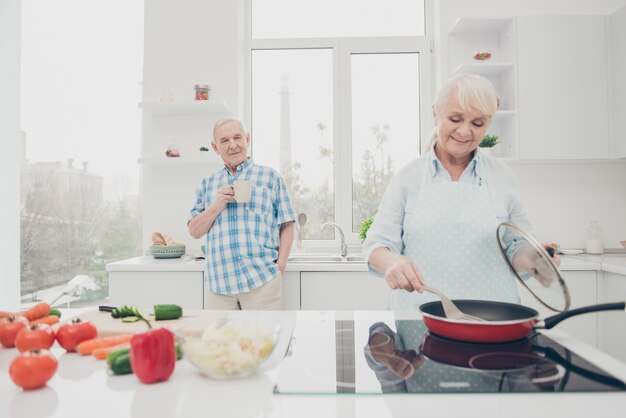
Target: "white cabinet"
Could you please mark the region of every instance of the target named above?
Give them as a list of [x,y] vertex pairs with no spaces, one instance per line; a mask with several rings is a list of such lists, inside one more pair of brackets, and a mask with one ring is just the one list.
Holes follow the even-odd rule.
[[517,16],[517,71],[519,98],[519,115],[520,159],[609,159],[607,60],[606,18],[602,16]]
[[300,272],[296,271],[284,271],[283,274],[283,309],[288,310],[300,310]]
[[[603,351],[625,363],[626,363],[626,311],[606,311],[598,314],[602,325],[602,329],[600,347]],[[626,301],[626,275],[618,274],[604,271],[603,276],[602,285],[600,289],[600,294],[599,303],[619,302]]]
[[[493,149],[494,155],[512,158],[518,158],[517,95],[515,21],[512,17],[498,18],[463,17],[458,19],[450,30],[448,42],[449,50],[449,76],[459,73],[473,73],[482,75],[490,80],[496,88],[500,102],[500,108],[486,133],[498,135],[502,142]],[[489,52],[493,55],[489,61],[475,61],[472,56],[477,52]]]
[[301,273],[301,310],[387,310],[389,306],[390,289],[383,278],[375,277],[367,272],[305,272]]
[[119,306],[125,304],[143,307],[150,307],[155,304],[176,304],[188,309],[204,309],[204,294],[203,275],[202,271],[166,272],[150,271],[146,272],[136,271],[110,271],[108,275],[109,279],[109,303],[114,306]]
[[[595,305],[597,302],[597,271],[562,271],[561,273],[570,293],[571,301],[571,305],[570,309],[584,306]],[[598,347],[598,329],[599,313],[590,313],[566,319],[555,327],[594,347]],[[541,319],[554,315],[556,312],[549,310],[542,305],[526,290],[518,286],[522,304],[537,310]]]
[[[529,16],[507,17],[460,17],[448,32],[448,70],[444,78],[460,72],[478,73],[486,77],[495,85],[500,101],[500,110],[486,133],[499,135],[502,142],[492,150],[496,156],[524,160],[581,159],[605,159],[626,156],[626,137],[617,124],[626,117],[626,76],[624,22],[626,12],[622,11],[611,17],[612,36],[605,16]],[[610,102],[615,109],[615,139],[612,153],[610,143]],[[488,51],[493,55],[489,61],[480,62],[473,59],[473,53]],[[608,80],[610,61],[615,88],[610,97]],[[607,44],[613,52],[610,58],[607,53]]]
[[611,73],[612,115],[613,122],[612,127],[613,149],[612,156],[615,158],[626,158],[626,130],[624,130],[622,125],[626,119],[626,5],[609,17],[611,39],[609,51],[610,51]]

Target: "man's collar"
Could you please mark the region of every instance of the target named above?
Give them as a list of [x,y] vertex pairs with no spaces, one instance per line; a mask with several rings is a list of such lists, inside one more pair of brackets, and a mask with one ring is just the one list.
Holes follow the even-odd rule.
[[[253,160],[252,157],[247,157],[246,161],[237,166],[237,168],[236,172],[239,173],[240,173],[245,169],[253,164]],[[228,166],[224,165],[224,170],[232,174]]]

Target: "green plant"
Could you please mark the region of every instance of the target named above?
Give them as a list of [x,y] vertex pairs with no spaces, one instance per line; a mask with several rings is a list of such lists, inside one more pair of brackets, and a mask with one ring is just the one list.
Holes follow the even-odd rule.
[[487,134],[482,140],[480,144],[479,143],[479,147],[484,148],[489,148],[493,147],[499,143],[501,142],[498,136],[496,135]]
[[200,151],[205,152],[209,151],[209,149],[210,148],[206,147],[202,146],[204,147],[199,148]]
[[363,220],[359,226],[359,237],[362,242],[366,239],[367,233],[374,219],[374,215],[368,217]]

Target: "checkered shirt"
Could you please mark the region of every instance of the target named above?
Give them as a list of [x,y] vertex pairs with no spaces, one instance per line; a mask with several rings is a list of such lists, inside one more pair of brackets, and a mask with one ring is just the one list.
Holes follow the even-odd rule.
[[245,162],[239,165],[235,177],[226,166],[219,171],[202,179],[201,185],[197,188],[195,204],[190,212],[190,219],[202,212],[214,202],[221,187],[231,184],[236,180],[250,180],[253,184],[250,203],[227,203],[226,209],[221,212],[206,235],[206,257],[205,278],[211,291],[218,294],[232,294],[245,293],[264,284],[279,274],[279,269],[276,262],[278,257],[279,233],[281,224],[295,220],[294,211],[285,182],[277,170],[255,164],[251,157]]

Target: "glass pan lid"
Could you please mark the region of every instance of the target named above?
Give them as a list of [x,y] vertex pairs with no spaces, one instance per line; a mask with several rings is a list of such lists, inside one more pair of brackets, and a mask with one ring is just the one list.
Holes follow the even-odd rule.
[[497,227],[497,235],[499,247],[505,260],[520,282],[537,300],[549,309],[559,312],[568,310],[571,302],[568,289],[558,269],[543,246],[531,235],[516,225],[505,221]]

